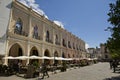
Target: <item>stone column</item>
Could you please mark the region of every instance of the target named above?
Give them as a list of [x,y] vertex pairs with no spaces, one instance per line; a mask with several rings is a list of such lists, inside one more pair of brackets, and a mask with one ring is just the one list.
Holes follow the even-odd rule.
[[[8,44],[9,41],[7,39],[5,45],[6,45],[5,48],[5,57],[8,57],[9,53]],[[8,65],[8,59],[5,59],[4,61],[4,65]]]
[[[30,42],[29,40],[32,36],[32,32],[31,34],[32,28],[32,22],[31,24],[32,20],[32,15],[31,17],[32,14],[31,13],[32,9],[30,7],[29,12],[29,24],[28,22],[29,29],[28,36],[28,40],[27,44],[28,42],[27,47],[27,55],[29,58],[30,54]],[[26,65],[30,64],[29,63],[29,59],[27,59],[27,61]]]
[[[29,58],[30,54],[30,43],[28,41],[27,48],[27,55]],[[30,64],[29,63],[29,59],[27,59],[26,65]]]

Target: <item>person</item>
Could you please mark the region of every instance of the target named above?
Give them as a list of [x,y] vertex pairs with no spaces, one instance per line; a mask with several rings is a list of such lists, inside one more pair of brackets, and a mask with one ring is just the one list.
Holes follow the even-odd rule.
[[21,72],[22,62],[23,61],[19,61],[18,64],[19,70],[19,74]]
[[113,71],[114,73],[116,70],[117,65],[117,61],[115,60],[114,59],[112,63]]
[[112,65],[113,61],[111,60],[109,61],[110,65],[110,69],[112,69]]
[[17,61],[16,61],[14,62],[13,63],[13,69],[15,74],[19,71],[19,67]]
[[25,78],[33,78],[34,76],[35,71],[35,67],[31,64],[28,64],[27,72],[26,73]]
[[41,79],[44,79],[44,76],[48,76],[49,78],[48,69],[47,71],[47,66],[44,62],[42,65],[42,72],[43,74]]

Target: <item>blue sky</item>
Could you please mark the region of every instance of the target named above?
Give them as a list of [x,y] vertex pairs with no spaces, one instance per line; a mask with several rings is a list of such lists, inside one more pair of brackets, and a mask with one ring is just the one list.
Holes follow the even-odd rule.
[[62,22],[62,23],[64,26],[64,28],[73,34],[85,41],[91,47],[99,47],[100,43],[105,43],[108,38],[109,36],[110,38],[110,32],[103,31],[109,26],[111,25],[107,22],[108,17],[107,14],[109,11],[109,3],[116,1],[114,0],[28,0],[35,4],[42,10],[44,14],[48,16],[49,19],[53,21],[56,20]]

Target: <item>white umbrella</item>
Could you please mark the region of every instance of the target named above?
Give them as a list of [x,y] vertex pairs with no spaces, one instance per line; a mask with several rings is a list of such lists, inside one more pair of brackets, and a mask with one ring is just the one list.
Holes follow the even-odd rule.
[[80,58],[73,58],[73,60],[80,60]]
[[62,60],[73,60],[70,58],[65,58]]
[[93,60],[97,60],[99,58],[93,58]]
[[71,58],[67,58],[67,60],[74,60]]
[[58,59],[58,57],[51,57],[51,59],[59,60]]
[[42,57],[36,56],[30,56],[29,59],[42,59]]
[[25,60],[29,58],[28,56],[19,56],[14,58],[17,58],[15,59]]
[[7,57],[2,58],[4,59],[17,59],[15,57],[9,56]]
[[56,60],[67,60],[65,58],[61,57],[56,57]]
[[44,59],[53,59],[53,57],[52,57],[51,57],[44,56],[40,58]]
[[91,58],[87,58],[87,60],[93,60]]

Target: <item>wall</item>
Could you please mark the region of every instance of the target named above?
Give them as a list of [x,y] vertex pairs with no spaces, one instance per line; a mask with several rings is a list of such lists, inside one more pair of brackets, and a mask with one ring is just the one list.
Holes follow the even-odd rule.
[[[0,46],[2,46],[0,49],[0,55],[4,55],[5,54],[5,50],[6,36],[6,32],[8,27],[9,21],[9,19],[11,7],[12,0],[0,0],[0,13],[1,11],[0,16]],[[1,13],[2,13],[2,14],[1,15]]]

